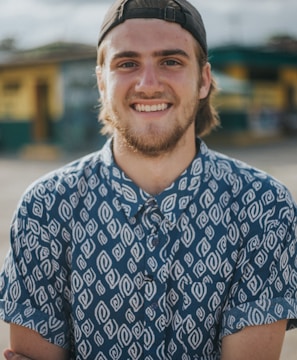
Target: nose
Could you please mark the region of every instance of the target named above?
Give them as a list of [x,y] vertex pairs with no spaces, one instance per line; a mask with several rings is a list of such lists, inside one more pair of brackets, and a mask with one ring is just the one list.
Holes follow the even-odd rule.
[[157,92],[159,92],[163,90],[163,86],[162,86],[160,74],[158,73],[158,69],[152,64],[146,64],[145,66],[144,64],[142,71],[141,71],[136,84],[135,89],[137,92],[141,92],[146,94],[147,95],[151,95]]

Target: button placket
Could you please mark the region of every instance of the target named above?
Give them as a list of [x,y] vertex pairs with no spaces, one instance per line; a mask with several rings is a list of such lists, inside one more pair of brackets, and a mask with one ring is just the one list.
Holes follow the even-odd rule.
[[156,273],[158,269],[159,255],[159,251],[158,247],[160,243],[158,232],[163,216],[158,207],[157,202],[155,198],[151,197],[146,202],[144,214],[143,218],[146,225],[149,229],[150,233],[146,239],[146,256],[144,273],[144,277],[145,281],[153,281],[155,277]]
[[[145,316],[147,328],[154,329],[154,342],[151,346],[154,348],[157,346],[162,346],[164,339],[164,329],[160,329],[159,323],[164,323],[160,320],[164,317],[163,313],[165,308],[163,302],[166,292],[166,283],[162,281],[157,275],[160,270],[164,265],[162,258],[160,257],[162,242],[162,234],[161,225],[164,220],[164,216],[161,212],[155,199],[152,198],[147,201],[144,213],[144,219],[148,232],[146,239],[146,250],[144,276],[145,283],[144,287],[145,297]],[[151,347],[147,347],[147,354],[150,354]]]
[[144,273],[145,277],[149,278],[152,280],[151,281],[155,279],[156,273],[161,265],[160,261],[159,250],[160,252],[159,245],[160,244],[159,237],[154,232],[147,237],[146,244],[146,252],[145,269]]

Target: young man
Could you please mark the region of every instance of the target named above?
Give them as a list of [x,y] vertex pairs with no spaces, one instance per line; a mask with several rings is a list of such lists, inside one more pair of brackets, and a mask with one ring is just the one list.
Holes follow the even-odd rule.
[[105,133],[112,136],[103,149],[68,165],[40,179],[24,194],[12,225],[11,252],[6,261],[0,284],[1,298],[1,317],[11,324],[11,351],[4,352],[7,359],[170,359],[275,360],[279,358],[285,330],[296,326],[297,308],[296,205],[283,185],[259,170],[209,150],[199,136],[210,131],[218,122],[210,101],[214,85],[207,57],[207,45],[203,23],[197,10],[185,0],[131,0],[116,1],[107,14],[100,33],[97,73],[102,105],[101,114]]

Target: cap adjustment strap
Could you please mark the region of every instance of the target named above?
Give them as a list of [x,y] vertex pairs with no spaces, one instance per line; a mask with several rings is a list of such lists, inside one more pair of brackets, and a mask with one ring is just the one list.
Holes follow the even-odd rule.
[[164,9],[164,20],[174,22],[176,21],[176,15],[175,8],[168,6]]

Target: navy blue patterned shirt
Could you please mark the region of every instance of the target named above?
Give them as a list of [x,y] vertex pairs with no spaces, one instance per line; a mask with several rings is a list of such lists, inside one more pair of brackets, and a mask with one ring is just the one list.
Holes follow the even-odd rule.
[[174,183],[157,196],[151,196],[137,187],[115,164],[112,154],[110,140],[104,148],[43,177],[33,184],[22,197],[11,226],[11,249],[6,259],[0,279],[0,316],[4,321],[19,324],[35,330],[52,343],[70,350],[70,359],[134,359],[156,360],[161,359],[190,359],[211,360],[220,358],[222,338],[241,330],[246,326],[268,324],[281,319],[289,319],[288,328],[297,327],[297,270],[296,231],[297,208],[287,189],[276,180],[259,170],[210,150],[201,141],[199,154]]

